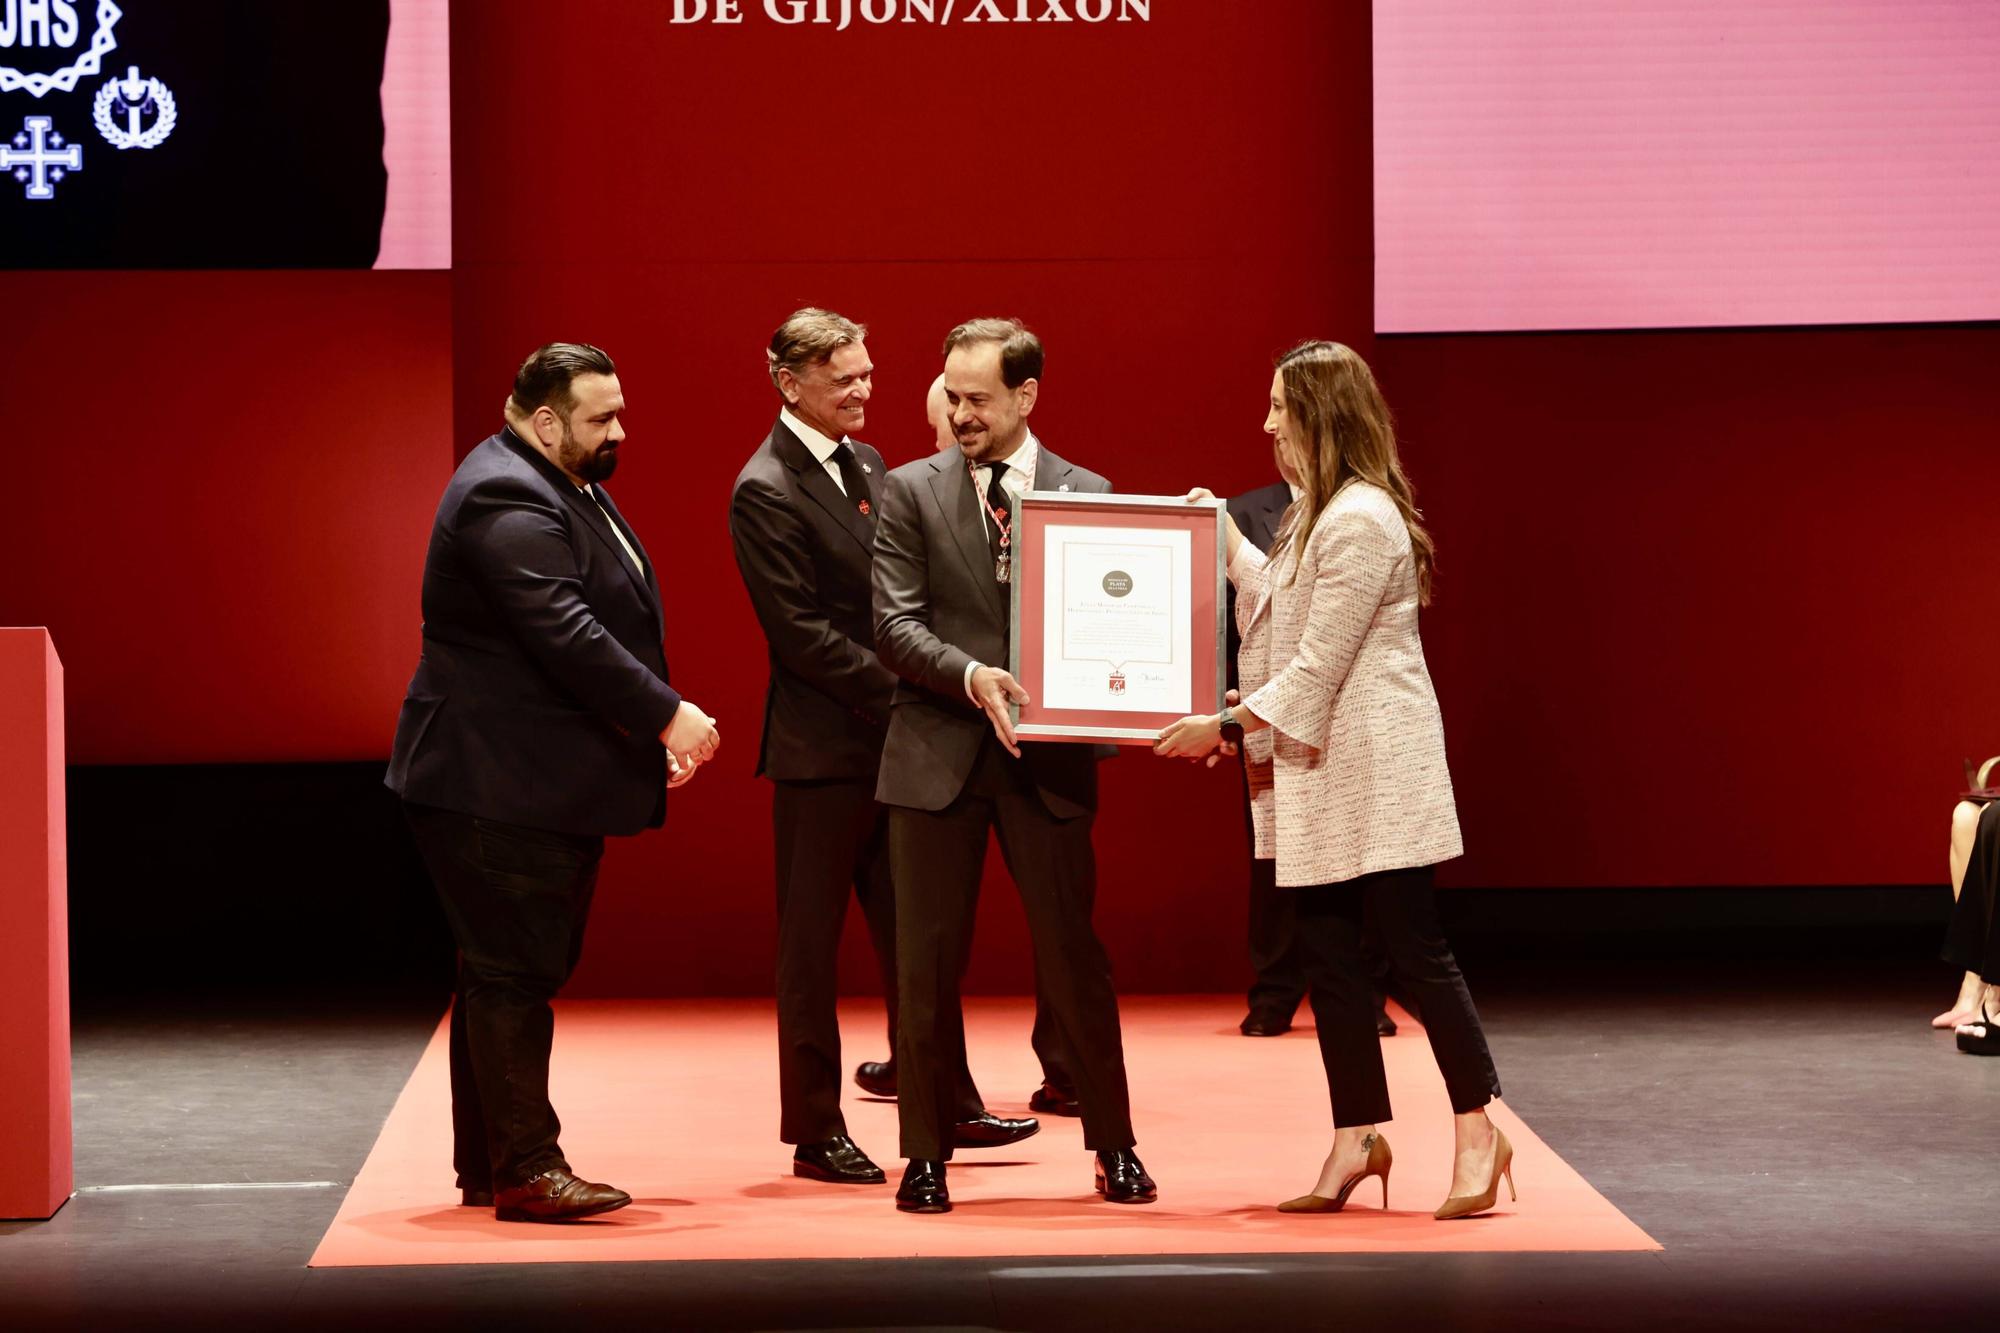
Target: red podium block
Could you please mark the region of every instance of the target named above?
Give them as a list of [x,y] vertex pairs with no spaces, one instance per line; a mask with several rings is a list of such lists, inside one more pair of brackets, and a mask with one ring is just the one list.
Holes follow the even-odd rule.
[[0,628],[0,938],[8,948],[0,973],[0,1218],[49,1218],[73,1192],[67,916],[65,766],[62,666],[45,628]]

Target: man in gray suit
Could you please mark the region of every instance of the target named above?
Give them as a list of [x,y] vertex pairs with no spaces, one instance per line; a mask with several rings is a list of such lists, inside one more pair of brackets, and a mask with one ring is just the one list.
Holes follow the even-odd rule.
[[910,1160],[896,1198],[902,1211],[930,1213],[950,1210],[945,1171],[952,1147],[950,1112],[965,1046],[958,988],[966,965],[989,829],[996,832],[1028,917],[1043,998],[1075,1077],[1087,1147],[1096,1151],[1096,1187],[1113,1203],[1150,1203],[1157,1189],[1135,1154],[1117,1008],[1108,959],[1090,920],[1096,877],[1091,828],[1096,802],[1095,754],[1084,744],[1017,742],[1009,708],[1028,697],[1001,662],[1008,661],[1012,513],[1023,490],[1110,491],[1109,482],[1056,456],[1028,430],[1044,360],[1040,341],[1017,321],[976,320],[955,328],[946,340],[945,388],[958,447],[892,470],[882,488],[872,574],[877,655],[898,676],[876,797],[890,808],[889,842],[896,901],[901,1024],[897,1052],[902,1153]]

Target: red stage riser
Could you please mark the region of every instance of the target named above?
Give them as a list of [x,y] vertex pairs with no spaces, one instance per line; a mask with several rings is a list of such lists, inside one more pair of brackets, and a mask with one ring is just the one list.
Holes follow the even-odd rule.
[[39,628],[0,628],[0,940],[7,941],[7,965],[0,969],[0,1011],[8,1032],[0,1047],[0,1218],[48,1218],[69,1198],[73,1184],[67,923],[67,882],[63,668],[47,632]]

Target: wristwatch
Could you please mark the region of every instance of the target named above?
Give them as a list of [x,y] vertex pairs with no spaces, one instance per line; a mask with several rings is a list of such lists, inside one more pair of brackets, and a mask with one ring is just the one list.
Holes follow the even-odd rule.
[[1218,714],[1221,741],[1239,745],[1244,741],[1244,728],[1234,717],[1233,708],[1227,708]]

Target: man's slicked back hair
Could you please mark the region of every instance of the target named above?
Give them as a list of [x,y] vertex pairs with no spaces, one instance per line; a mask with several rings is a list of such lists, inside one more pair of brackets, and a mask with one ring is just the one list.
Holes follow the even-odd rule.
[[780,371],[788,371],[796,378],[802,378],[811,367],[827,360],[842,347],[865,341],[867,330],[865,326],[834,312],[815,307],[806,307],[792,313],[773,334],[767,348],[767,368],[772,382],[781,392]]
[[943,349],[946,356],[958,347],[987,343],[997,344],[1001,350],[1002,379],[1008,390],[1017,389],[1029,379],[1040,380],[1044,366],[1044,350],[1040,339],[1018,319],[980,318],[957,325],[947,336]]
[[567,421],[576,401],[571,386],[576,378],[589,374],[616,375],[615,365],[607,354],[597,347],[580,343],[557,342],[545,345],[532,352],[518,370],[511,394],[511,404],[521,417],[529,416],[543,406],[551,407],[560,418]]

